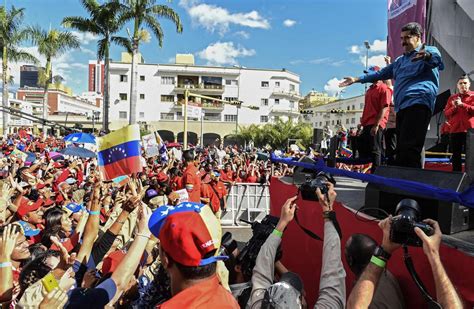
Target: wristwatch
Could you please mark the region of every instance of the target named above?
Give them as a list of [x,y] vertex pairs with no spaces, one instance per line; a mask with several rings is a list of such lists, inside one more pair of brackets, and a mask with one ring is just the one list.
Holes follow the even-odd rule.
[[380,258],[386,261],[390,260],[391,254],[385,251],[381,246],[377,246],[374,251],[373,256]]

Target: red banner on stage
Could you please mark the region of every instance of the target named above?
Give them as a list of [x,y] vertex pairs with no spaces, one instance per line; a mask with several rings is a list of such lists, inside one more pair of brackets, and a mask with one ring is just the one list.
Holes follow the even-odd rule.
[[[285,231],[282,243],[283,253],[283,263],[290,270],[299,274],[303,278],[308,304],[312,307],[317,299],[318,293],[322,254],[322,242],[313,239],[306,235],[293,221]],[[440,251],[441,258],[448,274],[467,306],[471,308],[474,304],[474,258],[456,249],[442,245]],[[403,261],[403,253],[400,248],[393,255],[388,264],[388,268],[398,280],[405,297],[406,308],[425,308],[426,304],[419,291],[407,271]],[[380,243],[382,239],[382,232],[376,223],[361,221],[356,218],[354,212],[338,203],[335,208],[342,231],[341,251],[343,256],[343,248],[349,236],[355,233],[365,233]],[[297,199],[298,217],[302,225],[323,237],[323,222],[321,208],[317,202],[306,201]],[[281,208],[286,199],[296,194],[297,190],[295,186],[282,183],[277,178],[273,178],[270,185],[271,208],[271,214],[279,216]],[[431,295],[435,296],[435,289],[431,269],[428,261],[421,248],[410,247],[409,251],[412,257],[417,271]],[[347,275],[346,280],[347,297],[349,295],[355,281],[355,278],[348,267],[344,257],[342,258]]]

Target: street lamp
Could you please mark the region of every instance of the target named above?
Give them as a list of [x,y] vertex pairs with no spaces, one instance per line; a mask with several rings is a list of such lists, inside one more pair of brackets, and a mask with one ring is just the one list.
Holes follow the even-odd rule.
[[95,121],[98,120],[99,120],[100,111],[92,111],[92,115],[87,117],[88,120],[92,120],[93,130],[93,134],[95,131]]
[[[368,41],[364,41],[364,43],[366,50],[366,71],[368,71],[368,61],[370,45]],[[365,83],[365,91],[367,91],[367,83]]]

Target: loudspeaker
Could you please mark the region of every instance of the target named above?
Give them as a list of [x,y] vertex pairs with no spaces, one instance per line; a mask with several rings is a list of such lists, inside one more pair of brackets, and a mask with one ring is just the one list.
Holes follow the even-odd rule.
[[[399,201],[405,198],[410,198],[416,200],[419,204],[422,210],[421,219],[430,218],[438,221],[441,229],[444,234],[451,234],[467,230],[474,228],[474,210],[456,203],[452,203],[415,195],[395,188],[369,183],[366,188],[365,193],[365,206],[372,208],[381,208],[390,214],[394,214],[395,208]],[[381,166],[376,169],[375,174],[380,176],[414,181],[445,189],[449,189],[461,192],[468,188],[470,181],[467,174],[458,172],[448,172],[389,166]]]
[[320,150],[320,146],[321,142],[323,139],[323,129],[315,128],[313,128],[313,138],[312,142],[317,145],[317,149]]

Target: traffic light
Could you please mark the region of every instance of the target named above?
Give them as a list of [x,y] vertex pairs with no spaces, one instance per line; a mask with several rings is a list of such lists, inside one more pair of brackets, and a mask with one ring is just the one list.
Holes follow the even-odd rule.
[[331,113],[341,114],[345,112],[343,109],[331,109],[330,112]]

